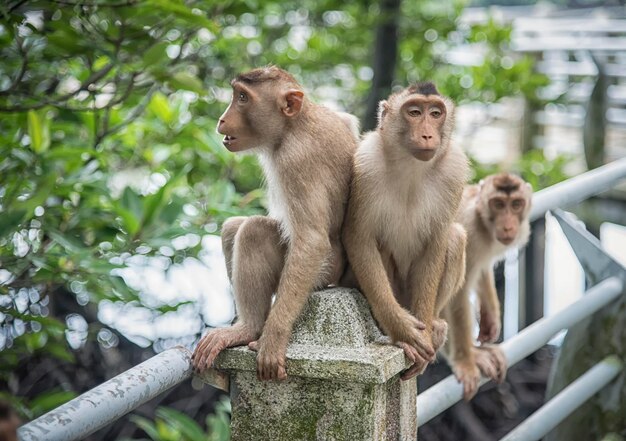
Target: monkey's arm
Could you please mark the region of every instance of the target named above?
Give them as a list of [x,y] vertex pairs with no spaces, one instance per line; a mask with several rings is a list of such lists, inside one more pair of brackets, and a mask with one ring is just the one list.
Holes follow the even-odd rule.
[[494,342],[500,337],[501,327],[500,304],[495,286],[495,280],[493,267],[489,266],[486,270],[481,271],[477,286],[477,293],[480,305],[480,330],[478,340],[483,343],[489,343]]
[[444,309],[443,313],[444,317],[449,323],[449,331],[448,356],[450,363],[455,375],[459,381],[463,383],[464,397],[467,400],[474,396],[478,388],[478,382],[480,378],[480,372],[476,363],[472,349],[474,345],[472,337],[472,323],[471,306],[469,300],[469,293],[464,286],[450,301]]

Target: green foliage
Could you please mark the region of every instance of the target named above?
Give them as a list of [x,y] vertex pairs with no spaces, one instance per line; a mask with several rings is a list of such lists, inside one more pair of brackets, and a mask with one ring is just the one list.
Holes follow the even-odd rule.
[[[511,171],[518,174],[532,185],[533,190],[537,191],[558,183],[571,177],[566,170],[573,160],[573,156],[562,154],[558,155],[554,158],[547,158],[542,150],[531,150],[522,155],[512,166],[507,168]],[[472,173],[473,171],[472,182],[477,182],[487,176],[501,171],[500,166],[496,164],[482,164],[470,157]]]
[[231,411],[230,402],[226,397],[216,404],[215,413],[206,417],[206,431],[204,431],[200,425],[186,415],[173,409],[165,407],[159,407],[156,412],[156,417],[154,421],[136,415],[131,417],[132,421],[140,428],[154,441],[226,441],[230,440],[230,413]]

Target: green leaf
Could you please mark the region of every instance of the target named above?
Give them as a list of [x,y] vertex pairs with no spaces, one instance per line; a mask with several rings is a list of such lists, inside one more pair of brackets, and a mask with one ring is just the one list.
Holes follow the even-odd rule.
[[28,133],[30,138],[31,148],[37,153],[45,152],[49,148],[50,142],[49,120],[39,112],[34,110],[29,110],[27,114],[28,128]]
[[143,221],[143,225],[146,226],[150,225],[159,214],[164,207],[168,204],[171,192],[176,185],[178,185],[180,180],[187,174],[191,167],[190,163],[182,167],[182,168],[177,175],[172,178],[154,194],[146,197],[145,204],[145,213]]
[[155,441],[160,441],[161,438],[154,424],[149,420],[145,418],[131,414],[130,419],[133,422]]
[[175,89],[180,90],[180,89],[185,90],[192,91],[202,96],[206,94],[206,91],[200,79],[199,79],[194,75],[190,73],[181,71],[175,73],[170,77],[167,80],[170,86]]
[[152,97],[148,107],[154,114],[164,122],[170,124],[173,120],[174,115],[169,105],[167,98],[161,93],[157,91]]
[[142,59],[144,66],[148,69],[160,63],[167,59],[166,49],[169,44],[168,42],[160,42],[149,48],[144,54]]
[[6,213],[0,216],[0,238],[4,237],[7,234],[15,232],[23,221],[26,214],[26,210],[17,210]]
[[206,436],[199,424],[185,414],[170,408],[161,407],[157,409],[156,414],[165,421],[166,421],[176,429],[190,441],[206,441]]
[[135,218],[140,222],[143,216],[143,204],[140,196],[129,187],[125,187],[121,200],[122,207],[132,213]]
[[37,395],[30,403],[31,409],[36,416],[40,415],[53,409],[67,402],[76,397],[76,393],[72,391],[50,391]]
[[194,303],[191,301],[185,301],[178,303],[175,305],[166,305],[156,308],[158,311],[164,314],[169,312],[173,312],[178,310],[181,306]]
[[75,238],[65,235],[61,232],[57,230],[52,229],[48,229],[47,233],[54,241],[60,245],[67,251],[71,253],[77,253],[84,252],[85,250],[84,244]]

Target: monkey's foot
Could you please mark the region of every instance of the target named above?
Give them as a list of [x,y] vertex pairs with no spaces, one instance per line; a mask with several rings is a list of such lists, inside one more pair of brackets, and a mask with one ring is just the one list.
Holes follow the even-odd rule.
[[474,347],[473,350],[477,366],[483,375],[499,383],[503,382],[505,378],[507,370],[507,362],[503,352],[497,346],[487,345],[479,347]]
[[247,344],[255,339],[256,335],[243,325],[235,325],[230,327],[217,329],[208,332],[200,341],[196,347],[192,356],[192,360],[194,368],[197,372],[201,372],[210,367],[219,353],[226,348],[236,346]]
[[248,348],[257,352],[257,376],[259,380],[283,380],[287,378],[287,375],[285,367],[286,363],[286,359],[285,352],[275,349],[271,350],[263,346],[265,346],[261,340],[257,340],[249,343]]
[[453,363],[453,371],[456,378],[463,386],[463,398],[467,401],[474,397],[478,389],[480,377],[480,371],[477,365],[471,360],[458,360]]
[[437,351],[444,345],[447,339],[448,326],[446,321],[442,319],[434,319],[432,323],[432,342],[434,350]]
[[501,322],[499,317],[492,313],[488,311],[483,311],[481,308],[480,319],[478,341],[482,343],[493,343],[499,338],[501,330]]

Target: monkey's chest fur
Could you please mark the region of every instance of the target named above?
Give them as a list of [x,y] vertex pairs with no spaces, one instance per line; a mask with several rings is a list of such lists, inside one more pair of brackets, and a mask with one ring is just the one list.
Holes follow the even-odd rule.
[[[422,257],[425,248],[432,239],[446,229],[451,220],[447,210],[443,209],[448,203],[444,194],[438,191],[423,178],[417,177],[408,181],[401,182],[397,179],[384,185],[377,185],[372,190],[369,216],[371,220],[377,227],[376,235],[380,250],[383,255],[391,256],[400,277],[406,279],[413,263]],[[388,191],[391,186],[393,192]]]

